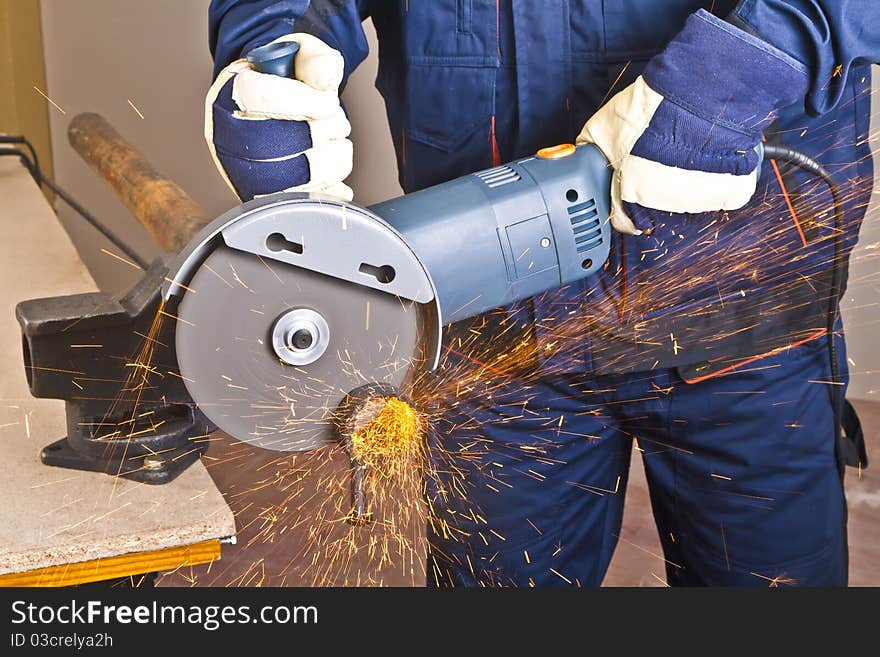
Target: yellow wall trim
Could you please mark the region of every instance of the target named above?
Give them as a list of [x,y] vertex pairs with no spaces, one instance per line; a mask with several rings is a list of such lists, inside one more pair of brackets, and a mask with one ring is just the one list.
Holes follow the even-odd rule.
[[[0,133],[25,135],[33,144],[39,157],[41,169],[48,176],[52,176],[52,160],[48,116],[50,105],[37,89],[51,96],[51,92],[47,91],[39,0],[0,0]],[[51,111],[59,111],[52,106]]]

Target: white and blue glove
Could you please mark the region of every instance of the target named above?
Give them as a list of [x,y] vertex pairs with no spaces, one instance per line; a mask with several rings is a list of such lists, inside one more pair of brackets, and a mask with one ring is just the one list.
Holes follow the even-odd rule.
[[645,208],[673,213],[694,213],[738,209],[747,204],[756,191],[759,157],[756,150],[764,132],[781,108],[803,99],[808,87],[807,67],[782,51],[702,9],[689,17],[684,28],[662,52],[650,60],[640,78],[616,95],[587,121],[576,143],[595,143],[609,160],[615,172],[612,181],[612,225],[620,232],[637,235],[652,228],[651,214]]
[[222,70],[208,92],[205,108],[205,136],[216,165],[224,179],[242,201],[283,191],[311,192],[333,196],[350,202],[353,191],[342,182],[352,171],[353,148],[349,136],[351,127],[339,100],[338,90],[343,77],[344,63],[342,55],[311,34],[298,33],[281,37],[274,42],[297,42],[299,46],[295,62],[295,79],[256,72],[245,59],[237,60]]

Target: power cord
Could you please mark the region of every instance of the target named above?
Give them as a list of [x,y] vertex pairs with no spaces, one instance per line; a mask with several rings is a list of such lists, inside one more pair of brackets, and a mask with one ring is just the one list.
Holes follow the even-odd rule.
[[828,349],[831,373],[830,387],[835,426],[834,430],[835,440],[835,449],[838,449],[841,434],[843,406],[843,387],[840,375],[839,357],[834,336],[834,328],[839,308],[839,301],[842,294],[842,279],[843,239],[844,231],[841,192],[831,175],[818,161],[799,151],[783,145],[773,144],[764,144],[764,157],[788,163],[816,176],[824,181],[831,191],[834,210],[834,242],[829,300],[826,318],[826,328],[828,336]]

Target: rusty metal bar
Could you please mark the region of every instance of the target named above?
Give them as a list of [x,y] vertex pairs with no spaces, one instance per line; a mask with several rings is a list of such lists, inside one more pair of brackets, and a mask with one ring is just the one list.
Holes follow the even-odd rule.
[[156,171],[141,152],[127,141],[100,115],[93,113],[83,113],[73,118],[68,129],[68,137],[71,145],[82,158],[111,189],[125,206],[166,251],[180,251],[198,231],[212,219],[182,188]]

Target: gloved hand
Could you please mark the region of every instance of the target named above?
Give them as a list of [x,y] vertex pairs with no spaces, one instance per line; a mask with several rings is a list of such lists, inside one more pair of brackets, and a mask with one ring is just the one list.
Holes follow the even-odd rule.
[[344,63],[342,55],[314,36],[307,34],[293,34],[279,38],[276,42],[296,41],[300,46],[295,61],[295,80],[254,71],[245,59],[237,60],[222,70],[207,94],[205,109],[205,136],[216,165],[231,188],[243,200],[282,191],[316,192],[351,200],[353,191],[342,182],[352,171],[353,144],[347,139],[351,128],[338,97],[338,89],[343,77]]
[[807,90],[807,71],[805,66],[780,50],[701,9],[689,17],[684,28],[662,52],[651,59],[639,79],[620,92],[587,121],[576,143],[595,143],[606,156],[615,170],[612,181],[612,225],[621,233],[638,234],[651,228],[650,221],[638,206],[675,213],[695,213],[742,208],[751,198],[756,190],[759,156],[755,149],[761,141],[763,131],[774,119],[778,110],[803,98]]

